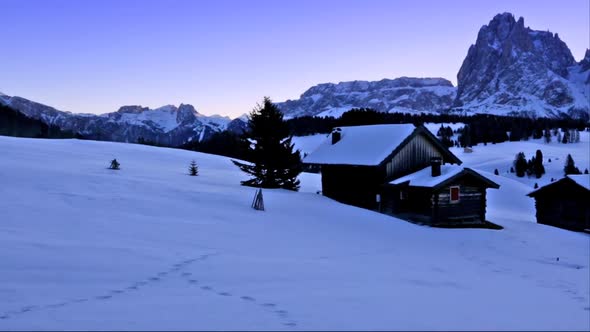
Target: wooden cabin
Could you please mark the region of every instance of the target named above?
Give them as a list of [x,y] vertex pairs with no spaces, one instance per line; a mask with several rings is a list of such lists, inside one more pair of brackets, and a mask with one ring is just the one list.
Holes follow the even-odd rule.
[[455,165],[441,165],[439,158],[433,158],[431,166],[392,181],[384,188],[382,212],[390,214],[419,223],[436,226],[476,224],[485,224],[486,200],[486,188],[493,188],[498,189],[499,185],[471,169]]
[[527,195],[535,199],[536,213],[537,222],[541,224],[549,225],[566,229],[581,231],[585,230],[590,231],[590,175],[585,174],[581,175],[570,175],[539,188]]
[[444,164],[461,164],[460,160],[445,147],[429,130],[422,126],[415,126],[411,124],[391,124],[387,125],[378,125],[343,127],[335,128],[328,139],[303,160],[306,163],[319,165],[322,179],[322,191],[324,195],[344,203],[375,210],[379,209],[383,185],[397,178],[412,173],[430,165],[431,158],[436,157]]

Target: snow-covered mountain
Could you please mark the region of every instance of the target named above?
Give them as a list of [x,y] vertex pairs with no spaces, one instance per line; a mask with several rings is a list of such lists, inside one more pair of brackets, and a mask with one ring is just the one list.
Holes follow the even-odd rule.
[[357,81],[319,84],[309,89],[301,95],[300,99],[294,100],[288,100],[276,105],[282,110],[286,117],[294,117],[307,115],[328,116],[337,117],[352,108],[368,107],[383,112],[434,112],[449,109],[455,98],[456,90],[450,81],[442,78],[418,78],[402,77],[394,79],[385,79],[378,81]]
[[[62,129],[77,132],[88,137],[103,140],[127,142],[136,142],[140,139],[163,145],[176,146],[194,140],[204,140],[213,132],[225,130],[230,122],[230,118],[217,115],[207,116],[198,113],[192,105],[183,104],[179,106],[169,105],[154,109],[140,106],[123,106],[118,111],[101,115],[87,114],[77,114],[56,110],[55,108],[20,97],[10,97],[0,93],[0,102],[13,108],[32,118],[39,119],[48,124],[58,125]],[[239,125],[234,123],[234,127]]]
[[585,59],[577,64],[566,44],[556,34],[546,31],[537,31],[525,26],[522,16],[516,21],[511,13],[503,13],[495,16],[489,23],[480,29],[475,44],[471,46],[457,76],[458,88],[454,109],[477,113],[509,114],[514,113],[553,117],[565,114],[577,117],[588,117],[590,92],[590,51],[586,52]]
[[359,81],[319,84],[309,89],[296,100],[288,100],[278,105],[287,117],[306,115],[325,116],[338,116],[352,108],[369,107],[382,112],[439,112],[451,109],[457,112],[559,117],[564,114],[588,119],[590,111],[590,49],[586,53],[584,59],[577,64],[566,44],[554,33],[543,31],[536,31],[524,26],[524,20],[522,16],[517,22],[511,13],[497,14],[489,23],[480,29],[475,44],[471,46],[457,76],[458,87],[454,88],[450,82],[441,78],[410,78],[386,79],[375,82]]

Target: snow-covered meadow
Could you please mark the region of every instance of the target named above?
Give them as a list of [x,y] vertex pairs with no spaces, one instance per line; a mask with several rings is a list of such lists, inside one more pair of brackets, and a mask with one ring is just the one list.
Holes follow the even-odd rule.
[[[529,159],[539,145],[546,156],[560,157],[547,168],[549,176],[563,167],[564,156],[571,152],[581,170],[588,166],[588,138],[586,133],[578,145],[550,144],[534,141],[477,146],[470,155],[454,150],[465,166],[484,171],[502,187],[488,192],[488,220],[506,227],[501,231],[482,229],[442,229],[419,226],[363,209],[343,205],[315,193],[319,184],[317,174],[303,174],[301,193],[264,189],[265,213],[249,208],[255,189],[238,185],[243,176],[228,158],[186,151],[129,144],[73,140],[49,140],[0,137],[0,330],[59,329],[190,330],[207,329],[308,330],[322,329],[485,330],[590,330],[590,236],[534,223],[534,201],[524,195],[532,190],[533,179],[519,179],[503,172],[519,150],[524,151]],[[187,168],[193,158],[199,163],[199,177],[188,177]],[[121,161],[121,171],[106,170],[112,157]],[[502,175],[491,174],[496,167]]]

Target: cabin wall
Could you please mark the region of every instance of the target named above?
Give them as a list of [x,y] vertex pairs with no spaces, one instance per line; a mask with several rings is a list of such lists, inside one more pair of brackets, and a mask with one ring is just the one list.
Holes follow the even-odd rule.
[[[443,188],[433,195],[433,208],[436,206],[434,213],[435,223],[443,223],[464,222],[468,220],[471,222],[478,223],[485,221],[485,201],[486,197],[484,188],[466,184],[458,183]],[[459,185],[460,193],[458,202],[451,202],[450,187],[455,185]]]
[[321,171],[322,175],[322,189],[323,195],[344,203],[375,210],[379,207],[376,201],[376,194],[380,192],[380,187],[384,180],[384,175],[381,168],[374,166],[326,165],[322,165]]
[[565,184],[558,184],[552,188],[548,188],[545,192],[539,193],[535,199],[537,223],[544,224],[574,230],[579,230],[590,229],[590,205],[587,203],[590,202],[590,193],[577,186]]
[[424,135],[420,134],[415,136],[397,153],[385,165],[386,178],[390,180],[406,175],[419,170],[430,165],[431,157],[438,157],[442,158],[443,156],[436,146],[427,139]]

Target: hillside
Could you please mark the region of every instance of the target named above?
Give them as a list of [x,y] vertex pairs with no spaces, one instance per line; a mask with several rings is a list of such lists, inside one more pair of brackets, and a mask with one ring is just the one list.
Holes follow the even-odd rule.
[[[441,229],[418,226],[374,212],[340,204],[315,193],[319,177],[305,173],[301,193],[264,189],[265,213],[250,209],[254,189],[238,185],[243,176],[227,158],[179,150],[132,144],[74,140],[24,139],[0,136],[0,201],[3,207],[0,228],[2,272],[0,276],[0,330],[44,329],[139,330],[255,329],[259,330],[370,329],[430,330],[434,329],[547,330],[586,330],[590,328],[589,236],[534,223],[533,201],[525,196],[531,186],[503,176],[495,178],[502,188],[489,191],[488,219],[504,226],[505,230],[461,229]],[[466,166],[479,164],[484,171],[498,166],[485,151],[499,146],[487,145],[464,157]],[[186,176],[190,160],[198,161],[200,176]],[[121,163],[121,171],[106,170],[109,160],[116,157]],[[556,155],[564,155],[571,145],[555,145]]]

